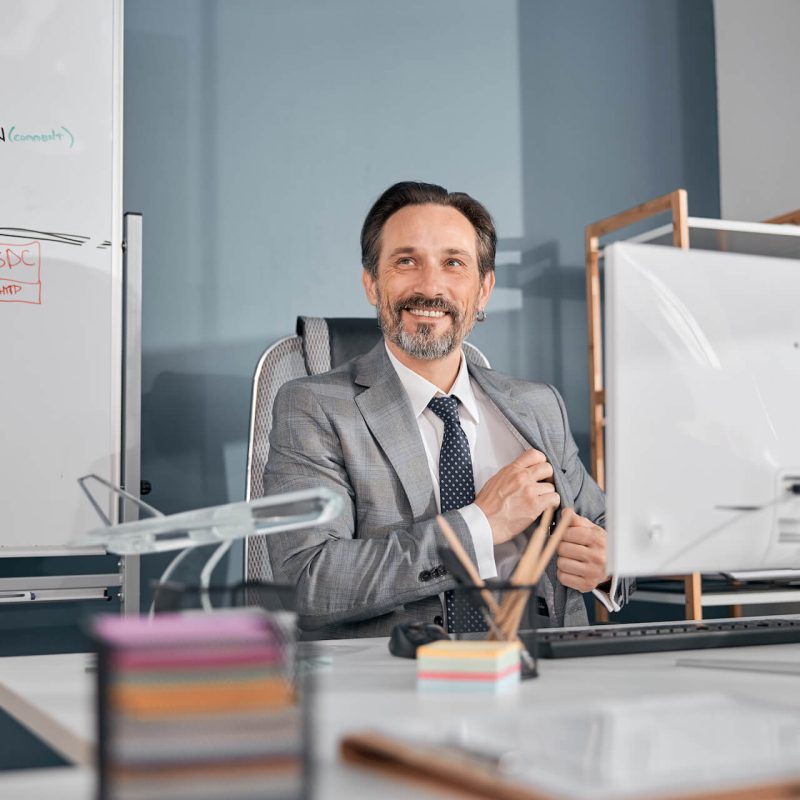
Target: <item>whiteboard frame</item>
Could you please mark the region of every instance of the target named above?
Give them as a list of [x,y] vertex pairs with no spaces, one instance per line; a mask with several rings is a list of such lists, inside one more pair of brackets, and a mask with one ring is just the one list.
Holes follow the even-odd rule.
[[[123,163],[124,0],[108,0],[111,5],[111,148],[110,317],[111,327],[109,334],[112,380],[109,389],[112,412],[118,419],[112,436],[111,481],[138,495],[139,491],[141,424],[141,215],[132,215],[123,230],[122,197]],[[138,612],[140,590],[139,557],[125,557],[119,561],[117,573],[0,578],[0,593],[27,587],[31,595],[27,600],[78,600],[104,596],[109,588],[119,588],[122,607],[126,613]],[[105,549],[94,547],[71,547],[64,545],[28,545],[21,547],[0,547],[0,558],[107,556]],[[130,515],[116,502],[110,501],[109,515],[114,523]],[[83,591],[94,589],[100,594]],[[129,242],[122,240],[130,234]]]
[[[142,250],[143,239],[142,214],[129,213],[124,215],[123,304],[122,381],[121,488],[139,498],[141,489],[141,362]],[[140,599],[140,555],[123,556],[120,562],[122,611],[126,614],[139,613]],[[118,515],[121,522],[138,520],[138,509],[134,509],[132,503],[124,503],[121,498]]]

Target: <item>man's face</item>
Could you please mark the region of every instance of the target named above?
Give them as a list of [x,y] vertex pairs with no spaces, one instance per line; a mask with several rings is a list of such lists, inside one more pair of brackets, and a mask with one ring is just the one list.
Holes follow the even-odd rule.
[[387,339],[413,358],[425,360],[444,358],[460,346],[474,324],[476,311],[485,306],[494,284],[494,274],[490,271],[482,281],[479,276],[476,233],[471,223],[457,209],[436,205],[414,205],[403,208],[388,219],[382,231],[380,253],[376,280],[365,269],[363,281],[368,298],[376,306],[381,327]]

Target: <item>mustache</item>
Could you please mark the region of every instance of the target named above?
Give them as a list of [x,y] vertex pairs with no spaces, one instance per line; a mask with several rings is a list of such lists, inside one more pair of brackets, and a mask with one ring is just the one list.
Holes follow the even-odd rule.
[[393,304],[392,309],[397,316],[402,310],[409,308],[415,308],[423,310],[429,310],[444,311],[450,314],[454,319],[458,319],[459,315],[457,307],[442,297],[428,298],[420,294],[413,294],[398,300]]

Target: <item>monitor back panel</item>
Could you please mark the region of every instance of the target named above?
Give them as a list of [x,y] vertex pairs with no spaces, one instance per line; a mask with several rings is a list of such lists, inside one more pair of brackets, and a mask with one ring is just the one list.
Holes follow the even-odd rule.
[[608,503],[611,566],[622,575],[670,574],[800,566],[800,496],[787,492],[795,478],[800,484],[800,261],[775,258],[617,242],[606,250],[605,337]]

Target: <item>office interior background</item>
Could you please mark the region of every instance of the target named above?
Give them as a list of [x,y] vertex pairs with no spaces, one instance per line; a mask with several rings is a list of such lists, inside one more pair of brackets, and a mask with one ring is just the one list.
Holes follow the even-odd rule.
[[[587,223],[682,186],[688,190],[690,215],[757,221],[800,206],[800,166],[795,154],[800,111],[792,98],[800,76],[796,32],[800,27],[800,4],[789,0],[435,0],[169,0],[125,0],[124,208],[144,214],[142,476],[153,485],[147,501],[166,513],[243,499],[252,374],[259,355],[273,341],[294,331],[296,316],[372,316],[360,285],[359,227],[373,200],[395,180],[418,179],[469,192],[489,207],[498,229],[497,285],[486,320],[471,337],[499,371],[556,384],[565,398],[577,442],[588,460],[588,392],[582,232]],[[6,652],[46,652],[80,646],[79,610],[44,606],[28,611],[1,609]],[[18,767],[48,759],[20,729],[2,760]],[[154,557],[143,564],[144,589],[164,563]],[[241,549],[225,565],[228,579],[241,574]],[[7,562],[1,566],[7,576],[24,566]]]

